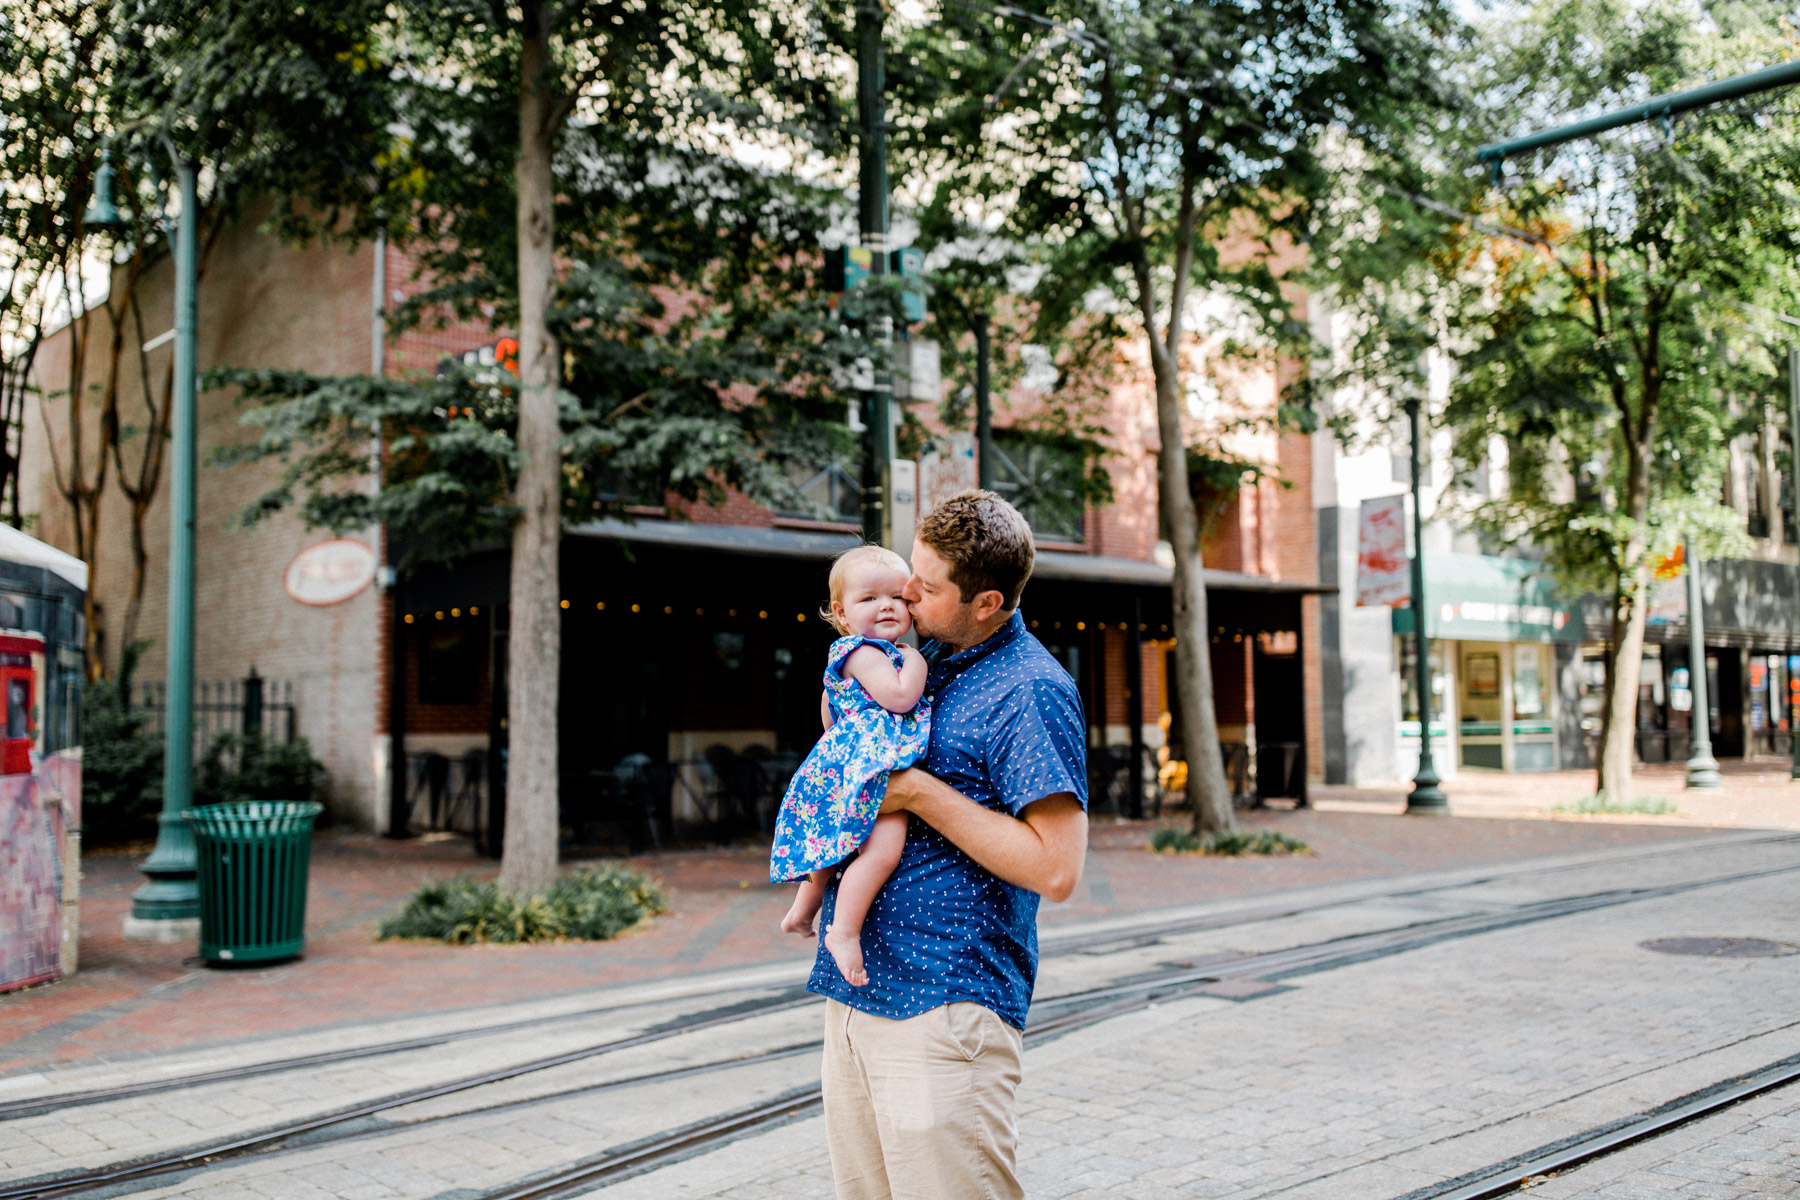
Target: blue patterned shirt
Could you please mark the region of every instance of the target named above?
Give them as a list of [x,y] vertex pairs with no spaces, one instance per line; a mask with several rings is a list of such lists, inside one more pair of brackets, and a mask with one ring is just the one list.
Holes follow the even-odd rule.
[[[1037,894],[998,879],[924,822],[913,819],[898,868],[876,896],[861,934],[869,985],[855,989],[844,980],[821,943],[807,990],[875,1015],[902,1020],[960,1000],[982,1004],[1015,1028],[1023,1029],[1037,970]],[[1086,808],[1085,721],[1078,689],[1062,667],[1026,628],[1018,612],[986,641],[933,663],[927,688],[934,707],[929,749],[920,766],[973,801],[1016,816],[1029,804],[1058,793],[1072,793]],[[820,929],[830,924],[838,885],[834,878],[820,914]]]

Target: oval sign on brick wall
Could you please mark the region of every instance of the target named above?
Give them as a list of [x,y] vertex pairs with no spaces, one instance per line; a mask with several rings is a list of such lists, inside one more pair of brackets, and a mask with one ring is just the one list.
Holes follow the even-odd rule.
[[373,581],[376,564],[375,552],[365,543],[352,539],[338,538],[324,541],[302,550],[290,563],[284,574],[284,586],[291,599],[310,606],[330,606],[345,602],[359,594]]

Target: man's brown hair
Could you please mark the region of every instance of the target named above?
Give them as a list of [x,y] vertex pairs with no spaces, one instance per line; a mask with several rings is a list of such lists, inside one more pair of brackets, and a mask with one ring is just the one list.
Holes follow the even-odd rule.
[[971,490],[959,493],[938,505],[919,525],[915,537],[947,563],[949,577],[966,605],[982,592],[992,590],[1002,593],[1005,610],[1017,609],[1023,589],[1032,572],[1035,558],[1034,540],[1026,519],[1008,501],[988,490]]

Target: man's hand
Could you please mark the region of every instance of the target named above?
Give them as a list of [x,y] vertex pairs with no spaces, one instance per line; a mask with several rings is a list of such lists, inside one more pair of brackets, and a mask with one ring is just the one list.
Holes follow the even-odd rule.
[[1088,817],[1073,793],[1057,793],[1027,805],[1018,818],[980,805],[923,770],[914,768],[891,773],[882,813],[905,811],[925,821],[970,857],[999,878],[1060,903],[1068,899],[1079,884],[1085,863]]

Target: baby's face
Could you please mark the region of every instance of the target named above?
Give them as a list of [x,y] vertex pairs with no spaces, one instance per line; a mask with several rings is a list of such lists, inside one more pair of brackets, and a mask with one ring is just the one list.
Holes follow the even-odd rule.
[[878,563],[860,564],[848,574],[842,599],[834,604],[844,625],[857,635],[893,641],[909,632],[913,623],[902,593],[909,576],[895,567]]

